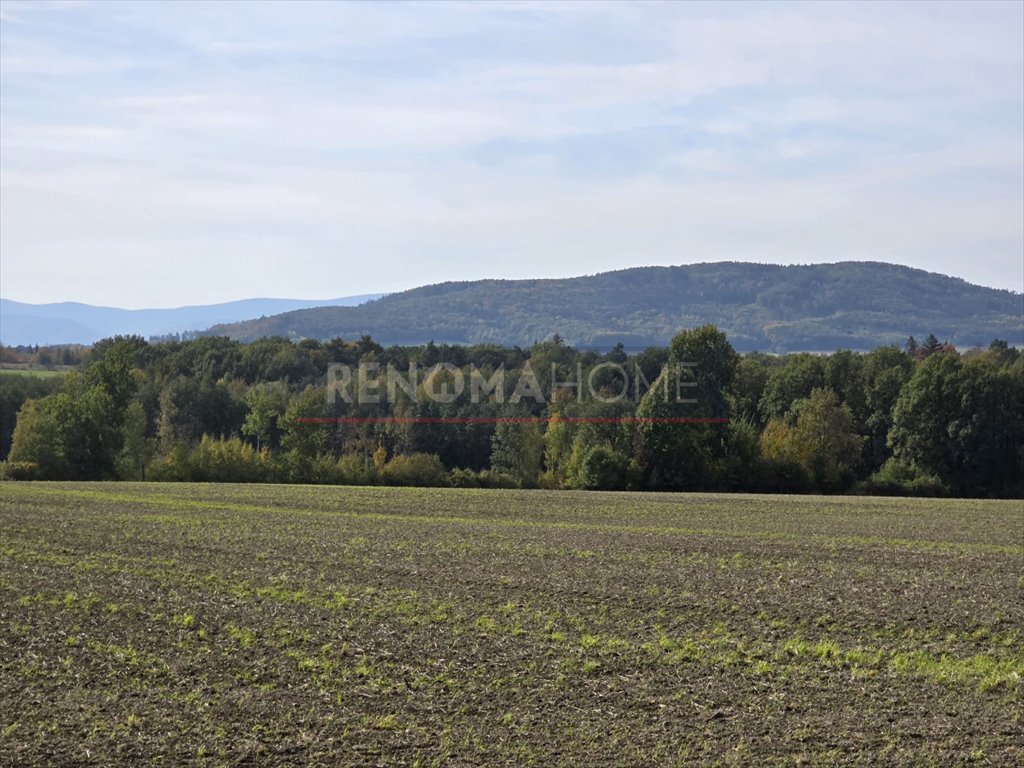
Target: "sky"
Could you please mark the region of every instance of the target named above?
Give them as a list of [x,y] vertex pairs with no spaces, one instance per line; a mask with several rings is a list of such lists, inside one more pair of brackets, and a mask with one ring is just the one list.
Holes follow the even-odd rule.
[[1024,3],[728,3],[500,2],[472,3],[2,2],[0,6],[0,296],[32,303],[71,300],[132,308],[217,302],[249,297],[323,298],[398,290],[446,280],[572,276],[636,266],[727,260],[781,263],[875,260],[901,263],[1000,288],[1024,291]]

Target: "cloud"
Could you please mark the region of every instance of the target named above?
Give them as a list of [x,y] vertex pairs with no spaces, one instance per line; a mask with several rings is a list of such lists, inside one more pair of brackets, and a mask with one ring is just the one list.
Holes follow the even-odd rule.
[[444,279],[588,273],[633,265],[729,258],[801,262],[871,257],[907,263],[1002,287],[1024,289],[1024,75],[1022,6],[1014,4],[682,4],[478,3],[400,4],[148,3],[4,5],[2,41],[0,140],[0,274],[5,295],[26,300],[76,299],[123,305],[170,305],[277,293],[302,296],[392,290]]

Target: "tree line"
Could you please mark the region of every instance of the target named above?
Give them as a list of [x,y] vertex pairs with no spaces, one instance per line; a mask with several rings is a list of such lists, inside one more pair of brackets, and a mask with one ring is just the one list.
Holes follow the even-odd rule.
[[[638,490],[710,490],[1024,497],[1024,356],[1004,342],[961,352],[933,337],[863,353],[739,355],[718,328],[706,326],[678,333],[668,345],[628,355],[620,344],[606,353],[575,349],[556,337],[528,348],[479,345],[382,346],[371,339],[319,341],[264,338],[247,344],[220,337],[150,343],[139,337],[117,337],[96,343],[79,369],[49,384],[14,383],[15,376],[0,376],[0,450],[8,450],[2,475],[16,479],[100,479],[527,487]],[[429,372],[413,391],[372,403],[327,397],[329,365],[369,363],[405,370],[414,365]],[[472,369],[487,375],[507,371],[502,390],[478,402],[437,400],[423,395]],[[535,378],[543,399],[514,401],[510,390],[525,371]]]

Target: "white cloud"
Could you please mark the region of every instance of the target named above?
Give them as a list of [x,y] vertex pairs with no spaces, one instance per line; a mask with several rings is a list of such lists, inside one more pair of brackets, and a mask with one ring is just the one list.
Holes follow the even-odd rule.
[[390,290],[443,279],[588,273],[638,264],[743,258],[803,262],[872,257],[908,263],[1003,287],[1024,288],[1023,12],[1019,5],[695,4],[196,4],[126,3],[56,8],[3,3],[16,23],[4,23],[0,139],[0,273],[4,294],[27,300],[78,299],[106,303],[170,305],[278,293],[301,296]]

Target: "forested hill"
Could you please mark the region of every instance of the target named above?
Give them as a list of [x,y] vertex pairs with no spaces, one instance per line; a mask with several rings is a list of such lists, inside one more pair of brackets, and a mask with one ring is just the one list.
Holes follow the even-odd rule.
[[210,328],[209,333],[247,341],[270,335],[315,339],[354,338],[367,334],[382,343],[420,344],[426,341],[528,345],[558,333],[567,343],[583,347],[609,347],[620,341],[629,348],[666,344],[678,329],[712,323],[723,329],[739,351],[822,351],[840,348],[865,349],[931,334],[960,346],[983,345],[997,337],[1018,346],[1024,344],[1024,295],[973,285],[957,278],[891,264],[864,262],[787,266],[722,262],[670,267],[645,267],[567,279],[447,282],[396,293],[357,307],[319,307]]

